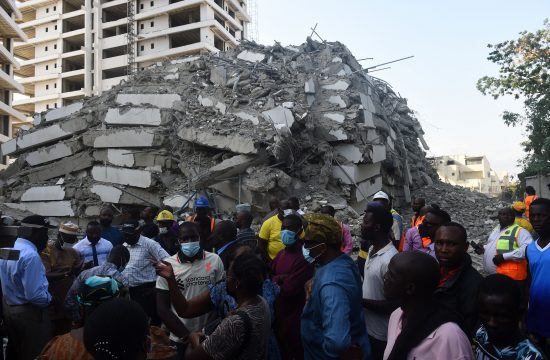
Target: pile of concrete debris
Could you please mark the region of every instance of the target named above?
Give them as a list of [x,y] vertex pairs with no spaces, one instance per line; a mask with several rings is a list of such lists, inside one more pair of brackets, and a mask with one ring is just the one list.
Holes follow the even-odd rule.
[[102,204],[131,205],[165,204],[177,208],[186,205],[197,192],[206,194],[214,201],[217,213],[232,212],[237,201],[252,203],[258,212],[266,211],[269,197],[298,196],[303,200],[318,198],[348,210],[362,210],[371,195],[382,189],[391,194],[397,206],[409,202],[411,190],[431,183],[438,177],[427,161],[419,143],[427,150],[421,127],[404,99],[398,96],[387,83],[366,74],[347,48],[339,43],[319,43],[310,39],[302,45],[284,47],[278,44],[268,47],[246,42],[229,52],[183,58],[159,64],[139,72],[131,78],[101,95],[34,116],[34,127],[2,145],[0,154],[18,158],[11,166],[0,174],[0,201],[5,207],[49,216],[86,218],[96,216]]

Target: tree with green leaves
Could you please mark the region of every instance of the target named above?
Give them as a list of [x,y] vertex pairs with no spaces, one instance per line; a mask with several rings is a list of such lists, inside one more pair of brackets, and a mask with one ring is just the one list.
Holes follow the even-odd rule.
[[524,125],[528,138],[522,145],[527,155],[522,159],[523,170],[522,177],[542,173],[550,173],[550,22],[546,18],[543,28],[535,32],[522,31],[518,40],[510,40],[494,45],[487,45],[491,50],[488,59],[500,67],[498,77],[485,76],[478,80],[477,87],[484,95],[492,95],[495,99],[508,94],[524,101],[525,115],[506,111],[502,114],[505,125],[512,126]]

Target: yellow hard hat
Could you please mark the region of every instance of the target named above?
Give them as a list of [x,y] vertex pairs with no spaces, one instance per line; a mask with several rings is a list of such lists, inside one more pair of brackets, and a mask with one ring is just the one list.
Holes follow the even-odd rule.
[[524,212],[526,209],[525,203],[521,201],[517,201],[513,203],[512,206],[513,209],[519,212]]
[[166,210],[162,210],[157,216],[157,221],[172,221],[174,220],[174,216],[173,215],[170,211]]

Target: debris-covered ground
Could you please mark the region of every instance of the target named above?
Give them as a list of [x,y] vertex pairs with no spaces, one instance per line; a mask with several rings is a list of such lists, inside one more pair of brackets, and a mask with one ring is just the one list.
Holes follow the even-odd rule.
[[269,197],[297,196],[305,203],[330,202],[353,216],[366,205],[368,197],[382,189],[391,194],[397,206],[407,204],[412,190],[431,184],[437,176],[426,160],[422,128],[405,101],[385,82],[365,74],[349,50],[340,43],[319,43],[309,39],[304,45],[284,47],[278,44],[270,47],[248,43],[228,52],[172,60],[138,72],[135,76],[101,95],[35,116],[34,129],[18,133],[18,137],[2,145],[2,154],[17,157],[17,161],[0,174],[1,202],[8,208],[62,218],[84,218],[97,216],[101,204],[128,205],[166,204],[179,209],[196,191],[210,195],[219,213],[231,212],[237,202],[250,202],[259,213],[267,211]]

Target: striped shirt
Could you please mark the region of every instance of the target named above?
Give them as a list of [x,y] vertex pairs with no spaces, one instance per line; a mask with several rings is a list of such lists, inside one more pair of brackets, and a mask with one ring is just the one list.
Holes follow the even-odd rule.
[[130,252],[130,259],[123,273],[124,275],[128,277],[130,287],[134,287],[157,281],[157,276],[155,270],[151,261],[162,261],[170,256],[161,246],[158,242],[140,235],[138,242],[134,245],[124,244]]
[[237,234],[236,239],[236,243],[237,243],[251,247],[252,249],[256,249],[257,243],[257,237],[255,233],[251,228],[246,228],[248,229],[241,229]]

